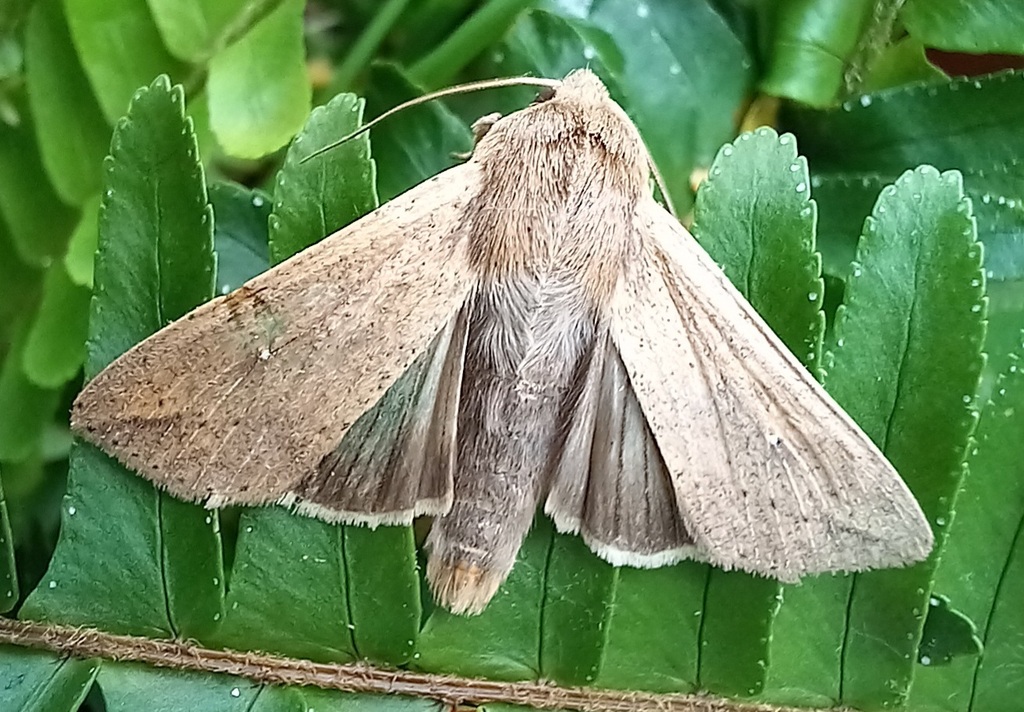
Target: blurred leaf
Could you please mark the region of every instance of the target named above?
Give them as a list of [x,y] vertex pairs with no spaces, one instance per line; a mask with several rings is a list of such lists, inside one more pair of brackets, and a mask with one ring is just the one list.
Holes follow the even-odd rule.
[[[962,656],[978,657],[982,652],[982,645],[977,635],[977,630],[973,622],[961,612],[951,607],[947,597],[936,594],[930,598],[928,611],[919,648],[918,662],[923,666],[946,665],[956,658]],[[915,676],[915,688],[918,680]]]
[[276,178],[273,211],[269,219],[271,262],[276,263],[309,246],[378,206],[374,184],[376,172],[374,163],[370,158],[368,137],[364,134],[305,163],[301,162],[319,148],[359,127],[362,119],[363,101],[350,94],[342,94],[312,112],[302,132],[290,146],[283,166]]
[[1024,54],[1024,17],[1015,3],[1004,0],[907,0],[901,12],[901,20],[912,35],[928,46],[977,54],[1002,52],[1007,53]]
[[14,127],[0,120],[0,215],[7,226],[11,240],[21,261],[34,266],[44,266],[62,254],[76,219],[74,211],[62,202],[55,192],[46,175],[35,142],[35,138],[28,121]]
[[[372,150],[378,170],[377,187],[382,202],[386,202],[426,179],[454,165],[457,161],[453,154],[469,151],[473,146],[472,136],[467,126],[438,100],[403,111],[372,130],[371,138]],[[377,65],[372,68],[366,96],[368,114],[375,116],[421,94],[408,80],[397,66],[390,65]]]
[[255,6],[269,13],[280,1],[253,3],[248,0],[148,0],[148,5],[156,25],[170,53],[184,61],[196,63],[204,62],[215,51],[229,29],[240,20],[243,12],[248,12]]
[[247,679],[225,675],[147,667],[142,665],[104,662],[96,681],[102,690],[106,712],[179,712],[183,710],[201,710],[205,712],[308,712],[298,689],[263,685]]
[[209,195],[215,217],[214,241],[217,258],[217,294],[226,294],[267,269],[269,265],[268,220],[272,206],[272,197],[259,190],[250,190],[234,183],[216,182],[209,185]]
[[[793,135],[780,136],[771,128],[762,128],[722,147],[698,193],[694,214],[693,234],[794,354],[816,373],[820,369],[823,331],[821,261],[815,249],[816,206],[810,197],[810,184],[806,161],[798,155]],[[712,570],[709,578],[702,626],[699,678],[702,687],[726,695],[746,696],[760,692],[765,680],[771,625],[780,600],[778,582],[741,573]],[[756,196],[756,201],[737,201],[736,196]]]
[[[175,635],[198,637],[213,627],[222,615],[224,582],[216,513],[165,496],[90,445],[77,441],[72,453],[60,538],[43,584],[31,594],[21,613],[24,617],[98,626],[109,631],[168,637]],[[171,87],[165,76],[135,94],[127,116],[117,123],[109,157],[105,163],[106,186],[99,216],[100,248],[96,264],[96,294],[91,307],[86,375],[89,379],[121,353],[211,296],[213,284],[212,216],[189,119],[185,118],[181,86]]]
[[67,23],[83,69],[88,77],[103,113],[109,123],[116,121],[125,111],[131,98],[139,87],[148,85],[158,74],[165,73],[177,77],[183,74],[183,67],[169,55],[162,42],[145,0],[63,0]]
[[[960,476],[964,449],[974,427],[976,414],[971,407],[982,364],[985,301],[980,270],[981,255],[969,199],[964,197],[960,173],[953,171],[942,174],[928,166],[904,174],[894,186],[885,188],[865,228],[834,331],[834,362],[826,383],[830,392],[883,451],[913,491],[936,531],[935,553],[940,552]],[[868,572],[855,576],[849,606],[835,612],[849,617],[843,652],[842,689],[844,703],[867,709],[904,701],[914,668],[936,555],[929,562],[907,569]]]
[[14,551],[14,543],[8,511],[3,489],[2,471],[0,471],[0,613],[6,613],[14,607],[19,599],[20,593]]
[[863,35],[871,24],[876,5],[875,0],[781,0],[769,9],[765,21],[769,47],[766,75],[761,79],[761,91],[814,106],[827,106],[843,93],[846,74]]
[[63,262],[54,262],[48,270],[44,282],[42,299],[34,321],[27,335],[22,358],[22,367],[27,377],[41,388],[57,388],[69,381],[77,374],[85,358],[85,344],[88,328],[91,291],[72,282],[64,268]]
[[51,181],[62,199],[72,204],[80,204],[99,191],[102,161],[107,152],[111,130],[98,105],[74,49],[63,14],[61,0],[40,0],[34,5],[26,30],[26,83],[41,155]]
[[44,428],[53,417],[58,405],[59,395],[57,391],[40,388],[28,379],[22,367],[27,331],[27,324],[15,331],[13,340],[0,368],[0,461],[20,462],[29,458],[38,451]]
[[[1004,665],[1014,665],[1013,659],[1004,657],[997,647],[994,652],[988,648],[989,637],[1000,630],[993,619],[994,611],[1001,594],[1009,601],[1018,596],[1005,579],[1015,546],[1019,550],[1020,525],[1024,517],[1024,468],[1019,445],[1024,438],[1024,368],[1020,368],[1021,337],[1019,331],[1016,352],[1010,356],[1008,365],[997,381],[992,398],[982,410],[975,436],[976,443],[967,459],[968,472],[955,502],[955,512],[941,559],[936,569],[933,588],[974,623],[985,647],[983,658],[957,657],[944,667],[922,666],[917,668],[910,699],[913,708],[924,711],[967,712],[971,710],[1008,709],[1019,703],[1020,691],[1012,692],[997,679],[998,688],[983,689],[978,667],[997,670]],[[987,696],[990,704],[972,706],[972,700]]]
[[18,710],[25,712],[76,712],[91,688],[100,665],[98,660],[82,660],[60,656],[53,653],[12,646],[0,646],[0,709],[13,711]]
[[41,287],[44,271],[36,267],[25,263],[19,257],[6,226],[0,220],[0,287],[3,291],[4,298],[0,300],[0,353],[4,353],[3,347],[13,341],[13,332],[21,321],[35,309]]
[[98,241],[98,219],[101,197],[99,192],[84,203],[79,221],[71,236],[63,261],[64,267],[73,283],[79,286],[91,289],[93,285],[93,272],[94,262]]
[[681,215],[691,207],[690,176],[694,168],[709,165],[720,145],[735,134],[736,116],[754,79],[750,53],[727,20],[709,0],[682,2],[671,0],[647,0],[637,3],[625,3],[614,0],[552,0],[566,15],[581,17],[609,35],[622,53],[624,68],[617,78],[625,96],[624,107],[636,123],[671,192],[674,205]]
[[288,142],[302,126],[310,110],[311,88],[306,68],[303,38],[303,0],[282,0],[280,6],[258,23],[241,38],[217,54],[210,62],[207,86],[211,127],[219,143],[229,155],[247,158],[258,158],[279,148]]

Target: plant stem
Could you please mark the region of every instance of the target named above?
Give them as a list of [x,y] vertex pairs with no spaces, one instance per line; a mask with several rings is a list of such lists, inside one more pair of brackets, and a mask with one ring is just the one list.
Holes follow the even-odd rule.
[[380,45],[409,3],[409,0],[387,0],[358,38],[336,70],[331,85],[340,90],[350,90],[354,81],[372,59]]
[[459,71],[487,47],[497,42],[520,13],[536,4],[537,0],[488,0],[457,29],[443,43],[412,66],[410,73],[413,82],[428,90],[447,85]]
[[576,710],[582,712],[802,712],[798,709],[731,700],[698,694],[661,694],[576,687],[563,687],[541,682],[501,682],[372,667],[365,664],[329,664],[252,652],[209,649],[190,643],[113,634],[93,629],[0,618],[0,644],[25,646],[80,658],[101,658],[109,660],[142,662],[157,667],[234,675],[267,684],[290,685],[311,685],[325,689],[415,696],[451,704],[502,702],[547,709]]

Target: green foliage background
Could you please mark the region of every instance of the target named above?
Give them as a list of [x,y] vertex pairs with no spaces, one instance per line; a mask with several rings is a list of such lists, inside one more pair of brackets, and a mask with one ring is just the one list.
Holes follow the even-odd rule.
[[[1024,55],[1024,14],[1000,0],[488,0],[12,0],[0,9],[0,609],[16,617],[335,661],[365,660],[428,671],[664,692],[700,690],[782,704],[944,712],[998,712],[1019,708],[1024,630],[1024,457],[1024,383],[1018,365],[1024,316],[1024,72],[948,77],[924,50]],[[852,576],[821,576],[791,587],[690,562],[655,571],[614,570],[539,516],[508,582],[482,617],[459,619],[433,607],[421,584],[417,530],[331,526],[271,508],[216,513],[170,499],[67,432],[67,408],[81,384],[128,347],[210,297],[225,292],[454,162],[453,153],[471,148],[468,122],[491,111],[511,112],[533,98],[525,89],[488,92],[414,108],[307,164],[301,158],[404,99],[457,81],[526,72],[557,77],[581,65],[595,69],[636,122],[694,234],[786,342],[884,451],[916,493],[937,534],[936,554],[918,567]],[[0,647],[0,709],[428,710],[437,703],[258,686],[242,680],[98,661],[65,660],[22,648]],[[944,56],[951,72],[982,65],[983,60]],[[1002,57],[995,66],[1024,66],[1022,57]]]

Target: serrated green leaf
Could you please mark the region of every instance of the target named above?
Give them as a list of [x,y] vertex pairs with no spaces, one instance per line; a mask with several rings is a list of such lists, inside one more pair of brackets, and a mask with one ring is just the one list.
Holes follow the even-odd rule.
[[594,555],[579,536],[556,535],[552,541],[544,578],[544,596],[541,606],[539,663],[541,677],[565,685],[579,686],[593,684],[601,668],[619,570]]
[[324,106],[314,110],[302,132],[290,146],[284,163],[276,178],[274,193],[274,208],[269,221],[271,262],[276,263],[307,247],[378,206],[375,188],[375,166],[369,155],[369,140],[364,134],[305,162],[301,162],[316,150],[358,128],[362,120],[363,101],[350,94],[340,94]]
[[[773,129],[762,128],[722,147],[697,195],[693,228],[695,237],[789,348],[815,373],[820,367],[824,318],[821,309],[823,289],[820,258],[815,249],[816,205],[810,197],[810,182],[805,161],[798,154],[793,135],[778,136]],[[709,578],[702,626],[699,677],[702,687],[727,695],[746,696],[761,692],[767,670],[769,635],[780,598],[778,583],[741,573],[712,570]],[[756,196],[743,201],[737,196]]]
[[923,162],[941,169],[954,168],[961,170],[982,169],[1024,159],[1024,135],[1018,130],[1019,118],[1024,109],[1024,71],[1012,71],[976,78],[965,78],[899,87],[861,96],[836,108],[823,111],[791,110],[783,115],[785,126],[800,137],[801,148],[813,171],[878,173],[894,176]]
[[26,81],[40,153],[50,179],[61,198],[71,204],[80,204],[99,191],[102,161],[107,152],[111,130],[98,105],[75,52],[63,13],[61,0],[43,0],[35,3],[26,27]]
[[309,113],[312,92],[305,64],[305,50],[303,40],[303,12],[305,4],[302,0],[282,0],[280,6],[261,20],[241,38],[216,54],[210,63],[207,86],[211,127],[219,143],[228,154],[239,157],[256,158],[277,150],[297,133]]
[[62,254],[76,219],[75,212],[60,200],[50,183],[42,164],[30,122],[24,121],[16,127],[0,120],[0,215],[7,227],[10,238],[20,260],[36,267],[45,266]]
[[[915,494],[936,532],[936,552],[940,550],[961,474],[961,460],[976,419],[971,407],[982,364],[981,348],[984,337],[984,299],[980,266],[981,256],[969,199],[964,196],[960,174],[954,171],[943,174],[928,166],[904,174],[895,185],[883,190],[872,216],[868,219],[834,332],[833,365],[826,383],[830,392],[882,449]],[[848,608],[835,613],[848,616],[843,652],[842,701],[855,707],[872,708],[904,702],[914,668],[935,557],[926,563],[907,569],[869,572],[855,576]]]
[[15,329],[12,342],[0,368],[0,461],[23,462],[38,452],[45,426],[52,420],[58,405],[59,393],[54,390],[41,388],[28,379],[22,367],[27,331],[27,325]]
[[978,54],[995,53],[1024,54],[1024,18],[1015,4],[1006,0],[908,0],[902,8],[901,19],[910,33],[928,46],[949,50]]
[[[695,208],[693,232],[700,244],[723,268],[725,273],[795,355],[814,373],[820,368],[823,329],[821,263],[815,244],[817,206],[810,196],[811,187],[806,160],[797,154],[796,140],[791,134],[778,135],[773,129],[762,128],[722,147],[701,187]],[[736,196],[750,196],[746,201]]]
[[3,488],[2,472],[0,472],[0,613],[5,613],[13,608],[19,600],[20,592],[14,552],[14,541]]
[[860,87],[861,92],[869,93],[916,82],[937,82],[949,79],[940,69],[929,62],[925,52],[925,47],[917,38],[907,36],[887,46],[873,62],[868,73]]
[[[377,187],[381,200],[386,202],[426,179],[457,163],[456,154],[471,150],[473,145],[472,136],[467,126],[438,100],[406,110],[372,130],[371,139],[373,157],[378,168]],[[366,98],[368,114],[377,115],[421,94],[419,90],[411,84],[398,67],[393,65],[377,65],[372,67]]]
[[979,665],[972,703],[972,712],[1013,712],[1019,709],[1021,697],[1024,692],[1024,680],[1019,671],[1021,652],[1024,647],[1024,608],[1020,604],[1019,593],[1024,587],[1024,525],[1019,530],[1001,579],[997,597],[994,603],[985,640],[985,658]]
[[[149,8],[162,38],[171,54],[184,61],[198,63],[205,61],[217,49],[225,34],[234,24],[239,22],[241,14],[250,10],[254,4],[245,0],[147,0]],[[263,12],[273,9],[276,2],[255,4],[270,7]]]
[[[31,594],[21,612],[25,616],[78,624],[89,624],[113,631],[148,635],[200,637],[216,625],[223,612],[224,579],[216,513],[166,497],[88,444],[77,443],[72,453],[60,538],[44,582]],[[212,217],[190,121],[184,116],[183,93],[163,76],[135,95],[126,117],[118,122],[105,168],[106,182],[99,218],[100,246],[95,271],[96,293],[91,307],[86,375],[89,379],[121,353],[211,296],[213,286]],[[94,548],[102,542],[102,556]]]
[[535,679],[540,675],[541,623],[545,576],[554,533],[550,520],[539,514],[518,553],[516,562],[510,574],[483,612],[476,617],[457,616],[440,607],[434,609],[424,625],[412,664],[419,669],[434,672],[458,671],[463,675],[484,677],[496,680],[520,680]]
[[444,712],[446,706],[433,700],[393,695],[374,695],[339,692],[308,687],[303,687],[300,691],[306,703],[306,712]]
[[82,66],[89,79],[96,97],[108,122],[113,123],[124,113],[131,98],[139,87],[148,85],[157,75],[164,73],[176,77],[184,76],[184,67],[169,55],[162,42],[145,0],[63,0],[67,23]]
[[225,621],[215,636],[216,644],[235,649],[257,649],[324,662],[349,662],[356,659],[347,596],[349,585],[344,558],[341,528],[291,514],[280,507],[244,511],[239,521],[239,532],[227,601]]
[[217,294],[227,294],[269,267],[268,222],[272,204],[272,198],[262,191],[248,189],[234,183],[216,182],[209,185],[209,195],[215,217],[214,245],[217,256]]
[[180,712],[184,710],[201,710],[205,712],[307,712],[300,690],[260,684],[247,679],[225,675],[147,667],[142,665],[105,662],[96,680],[102,691],[106,712]]
[[63,262],[58,261],[50,266],[44,279],[42,299],[34,320],[28,332],[22,356],[22,367],[27,377],[34,383],[42,388],[58,388],[72,379],[79,372],[85,357],[85,340],[88,332],[90,290],[76,285],[67,274]]
[[63,657],[53,653],[14,646],[0,646],[0,709],[27,712],[76,712],[91,688],[100,665],[98,661]]
[[93,273],[95,254],[98,243],[98,219],[101,197],[99,192],[84,203],[79,221],[71,236],[63,261],[64,267],[69,277],[74,284],[91,289],[93,285]]
[[625,567],[619,570],[614,602],[608,624],[608,634],[603,665],[595,684],[602,687],[625,689],[640,689],[656,692],[692,692],[697,686],[700,627],[709,567],[701,563],[687,561],[674,566],[648,570]]
[[846,72],[857,50],[863,34],[871,24],[876,4],[874,0],[783,0],[773,5],[763,18],[769,48],[766,74],[761,83],[762,92],[816,106],[826,106],[843,92]]
[[708,166],[720,145],[735,133],[735,116],[753,82],[752,58],[732,26],[710,1],[678,2],[674,0],[648,0],[643,3],[625,3],[614,0],[593,0],[586,9],[568,0],[558,0],[565,13],[580,16],[608,34],[622,53],[624,68],[618,77],[626,98],[624,106],[637,125],[667,184],[677,211],[683,215],[691,205],[690,176],[695,167]]
[[[1000,686],[985,690],[978,667],[987,667],[986,676],[1003,665],[1013,665],[1012,658],[1000,658],[998,638],[1001,627],[997,627],[994,612],[1002,593],[1007,603],[1017,597],[1005,581],[1015,545],[1019,548],[1020,524],[1024,517],[1024,464],[1021,459],[1019,444],[1024,436],[1024,368],[1020,367],[1018,354],[1012,354],[1007,367],[996,383],[992,398],[982,410],[975,436],[976,441],[967,458],[968,471],[955,503],[955,511],[940,562],[935,573],[933,590],[946,598],[975,624],[985,646],[983,658],[961,657],[940,668],[922,664],[917,669],[910,697],[911,706],[924,712],[963,712],[1012,708],[1019,704],[1020,692],[1012,692],[999,679],[993,683]],[[997,639],[997,651],[989,651],[988,639],[994,632]],[[979,702],[971,703],[979,698],[988,700],[984,706]],[[1022,349],[1018,332],[1017,352]]]

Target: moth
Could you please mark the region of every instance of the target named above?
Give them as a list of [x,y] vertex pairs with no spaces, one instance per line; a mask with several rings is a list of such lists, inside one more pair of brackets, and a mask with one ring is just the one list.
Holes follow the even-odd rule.
[[561,532],[578,533],[596,554],[615,565],[658,567],[691,558],[790,582],[806,574],[906,565],[929,555],[933,534],[916,500],[884,456],[797,361],[684,228],[652,197],[649,156],[636,128],[593,73],[579,69],[543,91],[533,105],[477,126],[478,140],[469,160],[423,183],[224,297],[208,302],[129,350],[86,385],[73,406],[74,431],[175,496],[211,506],[281,503],[324,521],[366,525],[403,524],[429,514],[427,581],[438,603],[457,613],[480,613],[508,574],[540,505]]

